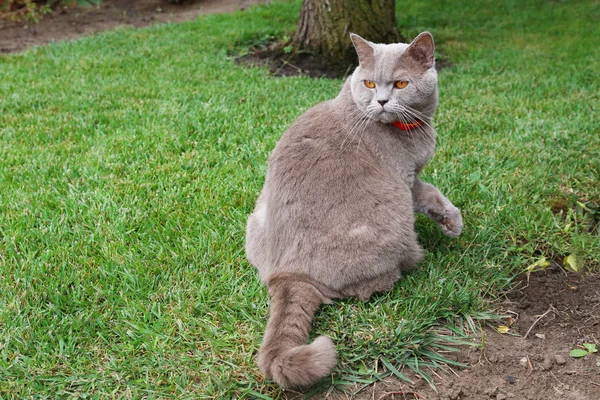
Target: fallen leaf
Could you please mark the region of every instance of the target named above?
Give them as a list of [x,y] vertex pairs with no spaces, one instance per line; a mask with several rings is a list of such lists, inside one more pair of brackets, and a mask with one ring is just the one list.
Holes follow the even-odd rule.
[[534,263],[530,265],[526,268],[526,271],[531,272],[529,273],[533,272],[539,268],[540,269],[544,269],[550,266],[550,262],[545,259],[547,258],[543,256]]
[[583,349],[573,349],[569,354],[570,356],[574,358],[578,358],[585,357],[588,353],[588,351]]
[[570,255],[565,257],[563,261],[563,264],[566,270],[573,272],[579,272],[580,267],[578,264],[576,256],[573,254]]
[[509,327],[502,325],[497,327],[497,331],[502,334],[506,334],[509,330]]

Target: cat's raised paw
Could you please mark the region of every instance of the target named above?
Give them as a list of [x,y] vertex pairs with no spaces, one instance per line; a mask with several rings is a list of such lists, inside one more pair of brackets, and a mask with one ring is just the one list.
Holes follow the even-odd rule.
[[463,223],[461,213],[459,208],[453,207],[454,208],[445,211],[443,217],[441,221],[439,221],[439,225],[443,233],[448,236],[455,237],[460,235],[463,227]]

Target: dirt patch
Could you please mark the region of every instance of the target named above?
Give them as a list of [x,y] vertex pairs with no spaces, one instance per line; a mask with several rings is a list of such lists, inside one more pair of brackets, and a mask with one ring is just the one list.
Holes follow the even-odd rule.
[[[236,57],[236,62],[247,66],[266,66],[274,76],[307,76],[315,78],[323,78],[344,79],[352,73],[358,62],[353,65],[349,65],[344,68],[327,66],[322,61],[320,57],[305,51],[293,51],[288,53],[286,50],[288,43],[279,41],[275,41],[267,45],[261,45],[250,48],[248,54]],[[444,56],[439,53],[436,59],[436,69],[438,72],[445,68],[454,65]]]
[[26,22],[15,23],[10,21],[0,20],[0,53],[12,53],[21,51],[34,46],[46,45],[54,41],[72,40],[82,36],[89,35],[121,26],[132,26],[139,27],[151,25],[155,23],[180,22],[191,20],[202,14],[230,12],[246,8],[252,5],[266,2],[266,0],[193,0],[184,1],[180,4],[172,4],[164,0],[104,0],[98,7],[65,7],[58,9],[47,15],[38,23]]
[[502,323],[510,326],[509,334],[499,334],[493,327],[485,330],[485,346],[483,350],[476,349],[464,350],[455,359],[469,365],[465,370],[436,377],[437,393],[424,382],[408,385],[390,379],[372,386],[357,395],[355,399],[402,399],[455,400],[496,399],[541,400],[554,399],[577,400],[600,400],[600,352],[576,360],[568,355],[571,350],[584,343],[596,344],[600,350],[600,274],[582,275],[564,272],[557,264],[547,270],[532,274],[528,282],[526,276],[519,279],[513,292],[500,304],[502,313],[508,316]]
[[266,46],[255,46],[251,48],[247,54],[235,58],[236,62],[248,66],[266,66],[274,76],[307,76],[315,78],[343,78],[350,74],[353,70],[355,66],[351,65],[346,69],[339,69],[328,67],[321,62],[319,58],[307,52],[296,52],[286,53],[286,47],[287,43],[277,41]]

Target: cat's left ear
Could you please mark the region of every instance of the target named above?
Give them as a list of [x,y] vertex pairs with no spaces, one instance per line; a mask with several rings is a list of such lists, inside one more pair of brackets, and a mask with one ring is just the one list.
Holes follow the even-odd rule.
[[360,65],[366,66],[372,63],[374,55],[374,49],[371,42],[364,39],[357,34],[351,33],[350,36],[358,56]]
[[416,61],[422,64],[426,68],[428,69],[432,67],[434,63],[434,43],[432,35],[428,32],[421,32],[412,42],[409,46],[407,50],[408,54]]

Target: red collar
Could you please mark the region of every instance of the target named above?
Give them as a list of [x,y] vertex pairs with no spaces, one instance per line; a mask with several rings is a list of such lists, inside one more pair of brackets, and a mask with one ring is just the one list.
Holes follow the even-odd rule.
[[393,125],[401,130],[405,131],[409,131],[415,129],[419,127],[423,124],[423,121],[419,120],[415,120],[417,121],[411,123],[407,123],[399,121],[396,121],[392,122],[392,126]]

